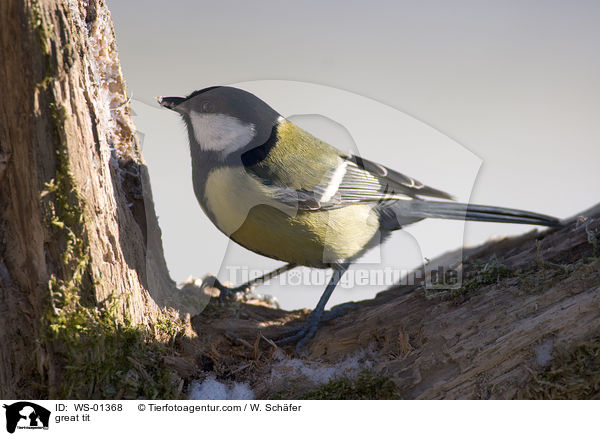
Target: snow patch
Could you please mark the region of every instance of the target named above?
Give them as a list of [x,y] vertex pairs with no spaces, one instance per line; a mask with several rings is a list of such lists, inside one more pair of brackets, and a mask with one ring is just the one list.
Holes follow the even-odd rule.
[[308,380],[316,385],[321,385],[326,383],[333,379],[346,376],[351,378],[358,375],[363,370],[373,368],[374,360],[372,350],[358,350],[335,363],[328,365],[321,362],[314,362],[306,361],[294,358],[290,359],[280,357],[280,361],[273,365],[270,376],[270,384],[279,384],[281,381],[300,378]]
[[535,348],[536,360],[537,364],[543,367],[549,365],[552,360],[552,354],[554,342],[553,339],[548,339],[542,343]]
[[203,382],[196,381],[191,384],[189,395],[190,400],[254,400],[254,394],[247,384],[243,383],[235,383],[231,386],[228,386],[216,380],[215,375],[210,375]]

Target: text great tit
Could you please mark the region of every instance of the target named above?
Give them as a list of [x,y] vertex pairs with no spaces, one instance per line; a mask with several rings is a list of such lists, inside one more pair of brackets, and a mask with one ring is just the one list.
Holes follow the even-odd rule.
[[[287,120],[265,102],[247,91],[227,86],[215,86],[196,91],[185,97],[158,97],[159,104],[180,114],[187,126],[192,162],[193,188],[200,206],[217,228],[238,244],[256,253],[286,262],[286,266],[234,289],[238,291],[262,282],[296,266],[334,269],[334,273],[323,295],[304,326],[278,343],[298,342],[297,348],[302,347],[315,333],[330,295],[348,266],[366,251],[380,243],[393,231],[426,218],[437,218],[560,226],[559,220],[550,216],[514,209],[457,203],[445,192],[426,185],[410,177],[358,156],[346,154],[313,136]],[[222,295],[229,290],[214,278],[211,284],[220,288]]]

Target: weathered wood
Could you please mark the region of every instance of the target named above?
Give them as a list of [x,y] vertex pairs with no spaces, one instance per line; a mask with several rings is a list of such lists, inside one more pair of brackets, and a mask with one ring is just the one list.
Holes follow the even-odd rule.
[[103,1],[7,0],[0,3],[0,227],[0,396],[20,398],[45,395],[60,383],[61,369],[54,356],[53,343],[44,340],[48,311],[61,312],[53,306],[54,298],[74,289],[76,296],[99,306],[111,301],[117,317],[129,319],[133,324],[146,324],[158,318],[160,304],[165,304],[176,289],[166,269],[145,166],[141,158],[116,50],[111,18]]

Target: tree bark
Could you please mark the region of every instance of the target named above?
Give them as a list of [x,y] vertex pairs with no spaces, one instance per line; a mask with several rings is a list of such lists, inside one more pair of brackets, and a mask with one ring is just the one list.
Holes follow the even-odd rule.
[[174,295],[175,286],[169,277],[163,257],[159,229],[154,211],[147,172],[141,157],[128,103],[128,98],[118,59],[110,15],[103,1],[8,0],[0,2],[0,178],[0,307],[2,323],[0,327],[0,396],[4,398],[48,396],[56,395],[61,382],[63,362],[56,356],[61,345],[48,338],[49,320],[64,315],[65,298],[76,298],[88,307],[103,307],[109,304],[116,320],[124,320],[133,325],[150,324],[160,316],[159,305],[177,305],[165,296]]

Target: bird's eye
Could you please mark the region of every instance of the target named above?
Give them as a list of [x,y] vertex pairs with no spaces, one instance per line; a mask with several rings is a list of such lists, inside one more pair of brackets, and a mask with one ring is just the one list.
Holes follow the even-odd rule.
[[203,102],[201,107],[202,111],[203,112],[207,113],[209,112],[213,112],[214,110],[214,104],[210,102],[206,101],[207,102]]

